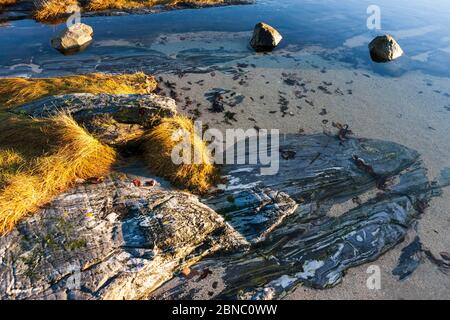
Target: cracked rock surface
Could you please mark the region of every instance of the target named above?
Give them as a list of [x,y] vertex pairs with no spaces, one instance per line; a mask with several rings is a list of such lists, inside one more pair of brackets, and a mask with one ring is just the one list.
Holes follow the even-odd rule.
[[46,97],[14,109],[13,112],[24,114],[37,118],[47,117],[52,116],[59,112],[64,111],[70,113],[76,121],[80,123],[85,127],[100,140],[111,145],[118,145],[139,137],[143,135],[146,130],[158,124],[160,119],[175,116],[177,113],[176,101],[170,98],[154,94],[127,94],[123,95],[103,94],[94,94],[80,93]]
[[40,212],[22,222],[8,235],[0,239],[0,299],[6,299],[245,299],[280,299],[300,284],[319,289],[331,287],[340,282],[347,269],[376,259],[402,241],[415,220],[423,214],[430,199],[441,194],[441,188],[450,184],[449,170],[444,171],[439,179],[431,182],[418,153],[399,144],[377,140],[354,138],[342,141],[335,137],[323,135],[287,135],[280,142],[280,153],[289,155],[278,159],[279,171],[274,175],[260,175],[261,165],[225,165],[222,172],[228,182],[218,186],[219,190],[201,198],[158,185],[137,187],[128,176],[114,175],[102,183],[82,185],[60,196]]
[[131,181],[114,179],[98,184],[84,185],[60,196],[46,208],[18,226],[12,233],[0,239],[0,299],[140,299],[173,276],[173,272],[196,261],[204,255],[217,251],[247,246],[246,241],[226,223],[222,217],[198,201],[197,197],[184,193],[156,188],[135,187]]

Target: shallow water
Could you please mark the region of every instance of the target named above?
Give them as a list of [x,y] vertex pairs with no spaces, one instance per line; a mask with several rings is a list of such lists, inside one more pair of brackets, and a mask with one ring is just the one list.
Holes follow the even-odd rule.
[[[92,69],[103,67],[101,61],[121,57],[138,57],[153,53],[153,45],[156,38],[161,35],[179,34],[203,31],[216,32],[246,32],[252,29],[256,21],[264,21],[278,28],[284,37],[281,48],[289,46],[305,47],[313,45],[333,50],[340,49],[337,58],[359,68],[365,68],[384,74],[397,75],[408,71],[419,70],[429,73],[444,76],[450,76],[450,66],[448,62],[450,55],[450,3],[444,0],[431,2],[426,0],[376,1],[381,9],[381,30],[368,30],[366,23],[368,16],[366,8],[374,2],[352,0],[346,1],[258,0],[255,5],[235,6],[203,9],[173,11],[150,15],[134,15],[115,17],[96,17],[82,18],[83,22],[92,25],[95,31],[95,44],[83,53],[76,56],[62,58],[49,44],[50,38],[58,33],[65,25],[53,26],[38,24],[30,20],[12,22],[0,27],[0,40],[2,44],[0,55],[0,75],[4,76],[14,74],[43,75],[47,73],[90,71],[88,67],[73,70],[73,61],[87,62]],[[372,63],[368,57],[366,44],[376,35],[383,32],[388,32],[396,36],[407,55],[397,62],[386,65]],[[134,68],[143,68],[155,71],[160,68],[149,60],[147,64],[136,64]],[[247,55],[252,53],[247,47],[241,46],[235,50]],[[56,71],[50,64],[53,59],[59,65]],[[220,44],[220,39],[210,39],[215,44]],[[158,56],[162,60],[171,58]],[[221,59],[211,59],[219,63]],[[202,48],[200,43],[196,48]],[[126,69],[131,66],[122,66]]]

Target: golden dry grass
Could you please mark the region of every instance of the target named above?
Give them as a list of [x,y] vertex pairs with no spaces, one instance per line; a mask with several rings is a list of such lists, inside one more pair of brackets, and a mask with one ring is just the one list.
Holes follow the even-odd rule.
[[0,0],[0,7],[9,5],[14,4],[18,1],[16,0]]
[[[182,116],[178,116],[173,118],[167,118],[162,120],[161,124],[156,127],[148,134],[143,139],[144,156],[150,169],[156,174],[168,179],[178,186],[187,188],[191,191],[199,193],[205,193],[215,181],[217,177],[217,172],[207,148],[207,144],[198,136],[194,132],[194,125],[191,119]],[[188,156],[189,152],[186,153],[180,152],[179,156],[186,156],[193,161],[189,163],[175,164],[172,159],[172,153],[174,149],[180,142],[183,138],[181,136],[173,138],[177,132],[185,133],[190,146],[190,154],[193,157]],[[195,152],[199,160],[196,164],[193,160]]]
[[20,169],[25,163],[23,157],[18,153],[13,150],[5,149],[0,149],[0,188],[2,188],[7,181],[12,177],[18,173]]
[[[34,146],[30,143],[29,148],[34,149],[53,149],[49,152],[46,152],[39,156],[29,158],[25,160],[20,154],[20,147],[16,150],[4,149],[0,153],[0,166],[4,177],[3,187],[0,193],[0,234],[4,234],[10,230],[24,217],[39,210],[40,207],[52,200],[55,196],[71,187],[80,179],[85,179],[103,176],[109,172],[116,158],[116,154],[113,149],[99,142],[81,127],[67,114],[60,114],[46,121],[27,119],[29,126],[22,126],[22,133],[26,132],[30,126],[40,127],[43,136],[52,137],[53,144],[39,147]],[[0,139],[3,134],[0,130]]]
[[159,5],[168,6],[173,6],[186,4],[195,5],[201,5],[222,4],[226,2],[225,0],[90,0],[87,6],[86,5],[86,10],[91,11],[97,11],[111,9],[129,9],[144,8],[148,8]]
[[91,93],[95,94],[99,93],[122,94],[144,94],[149,93],[155,89],[157,84],[154,78],[141,72],[118,75],[113,75],[97,73],[82,75],[48,78],[0,78],[0,110],[21,105],[48,96],[75,93]]
[[34,18],[38,21],[51,21],[68,15],[74,11],[69,9],[75,6],[79,6],[78,0],[40,0],[34,2],[38,4],[34,13]]

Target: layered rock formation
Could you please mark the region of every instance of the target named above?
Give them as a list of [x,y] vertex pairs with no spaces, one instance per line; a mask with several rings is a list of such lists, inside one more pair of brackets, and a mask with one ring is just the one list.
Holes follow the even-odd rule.
[[395,143],[365,139],[349,139],[343,142],[334,137],[322,135],[306,136],[292,135],[281,141],[281,153],[289,152],[292,157],[280,157],[278,174],[271,176],[259,176],[260,165],[225,165],[223,175],[228,181],[221,189],[201,199],[173,189],[158,178],[159,184],[134,181],[124,174],[116,173],[103,182],[88,182],[60,196],[39,213],[19,224],[12,233],[0,239],[0,299],[150,299],[209,298],[273,299],[282,296],[300,284],[321,288],[337,285],[342,278],[346,269],[375,259],[401,241],[415,219],[424,211],[429,200],[440,193],[440,188],[449,183],[448,176],[433,182],[428,179],[418,153]]

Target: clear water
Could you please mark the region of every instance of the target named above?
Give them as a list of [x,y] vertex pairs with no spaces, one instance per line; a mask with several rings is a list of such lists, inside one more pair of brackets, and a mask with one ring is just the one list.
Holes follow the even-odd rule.
[[[428,73],[448,77],[450,73],[450,2],[445,0],[434,1],[420,0],[379,1],[353,0],[342,1],[334,0],[309,1],[301,0],[258,0],[255,5],[220,7],[197,10],[179,10],[150,15],[138,15],[115,17],[99,17],[83,18],[83,22],[91,25],[95,29],[95,42],[122,39],[139,44],[139,47],[108,46],[92,46],[82,53],[71,57],[63,57],[50,46],[50,39],[62,29],[64,25],[55,26],[43,25],[30,20],[12,22],[0,27],[0,75],[22,74],[37,75],[19,64],[39,64],[43,70],[40,74],[84,71],[88,72],[99,65],[93,62],[108,58],[144,56],[151,50],[151,43],[158,35],[163,34],[205,31],[238,32],[251,30],[256,22],[263,21],[277,27],[284,37],[282,48],[293,44],[301,47],[315,45],[331,49],[342,47],[346,50],[340,53],[338,59],[352,64],[356,67],[371,69],[379,73],[397,76],[407,71],[420,70]],[[405,57],[391,64],[376,64],[371,62],[367,52],[367,41],[378,34],[388,32],[396,37],[406,53]],[[366,25],[367,7],[375,2],[381,8],[382,30],[368,30]],[[74,60],[84,64],[84,68],[76,70],[70,67]],[[149,61],[142,66],[154,71],[159,68]],[[245,47],[240,49],[247,54],[251,54],[250,50]],[[50,65],[53,60],[58,67]]]

